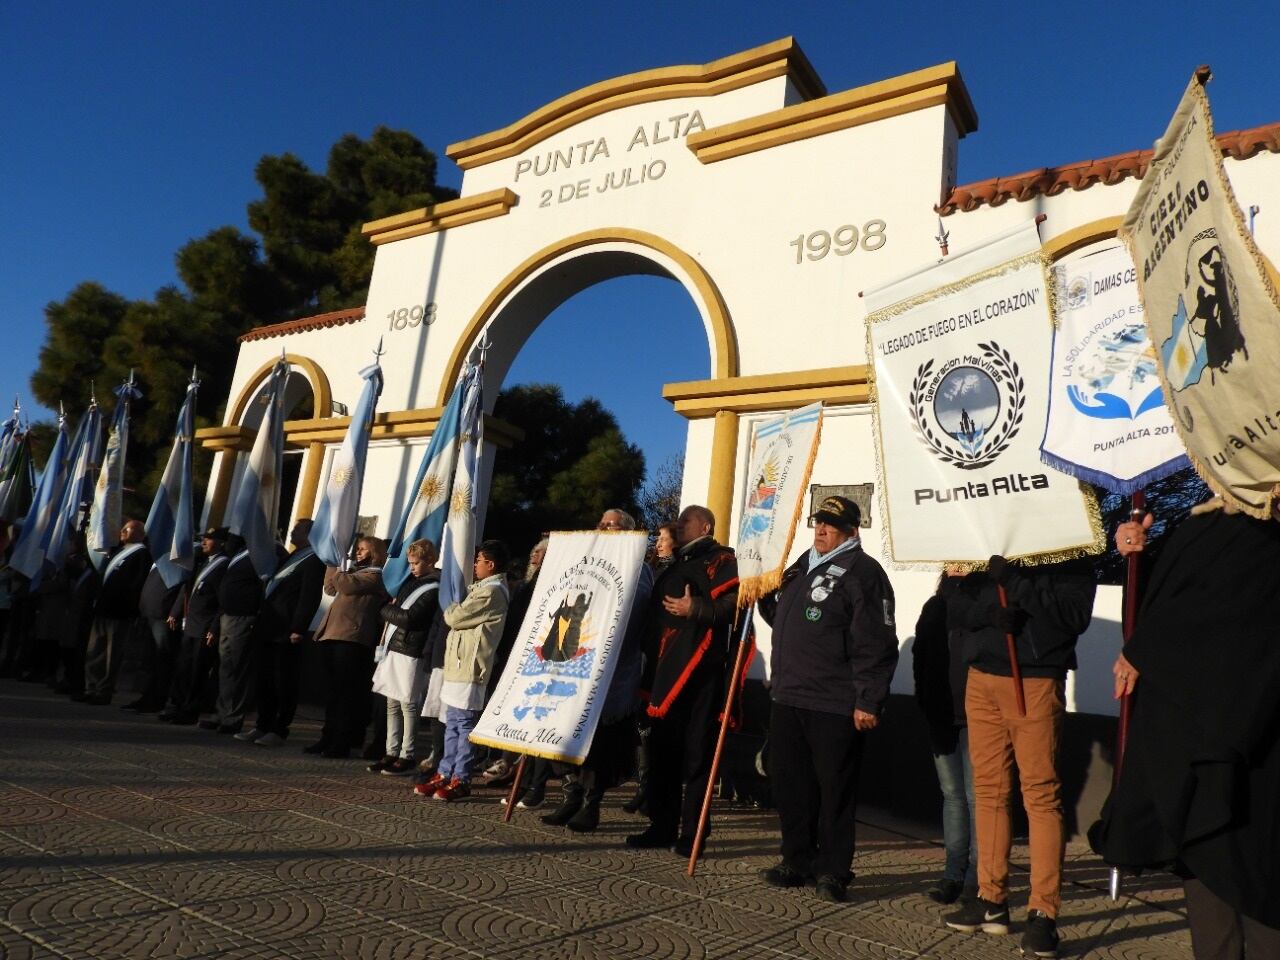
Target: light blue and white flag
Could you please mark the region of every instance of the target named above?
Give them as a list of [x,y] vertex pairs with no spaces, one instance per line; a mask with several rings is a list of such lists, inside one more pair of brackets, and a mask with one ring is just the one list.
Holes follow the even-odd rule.
[[1184,296],[1179,295],[1176,309],[1171,320],[1170,334],[1161,344],[1161,356],[1164,363],[1167,377],[1173,390],[1182,391],[1199,382],[1208,365],[1207,340],[1195,332],[1189,320]]
[[173,587],[184,581],[194,569],[193,456],[194,415],[199,384],[194,371],[176,421],[173,446],[146,521],[147,544],[166,587]]
[[69,442],[65,427],[65,416],[59,416],[58,434],[35,493],[10,560],[10,565],[30,579],[35,578],[43,566],[46,542],[57,519],[66,485]]
[[377,402],[383,386],[381,367],[376,363],[359,371],[365,383],[342,445],[334,456],[328,480],[310,534],[310,542],[316,554],[328,566],[339,567],[349,551],[356,532],[367,450]]
[[24,515],[30,504],[35,484],[33,479],[29,437],[25,430],[14,434],[9,451],[0,470],[0,519],[13,521]]
[[11,417],[0,426],[0,475],[4,474],[10,458],[15,450],[21,435],[20,426],[20,405],[16,397],[15,403]]
[[266,407],[255,441],[232,502],[228,525],[230,532],[244,538],[255,571],[259,577],[268,578],[274,573],[279,562],[276,550],[276,523],[280,501],[280,482],[283,465],[284,435],[283,431],[285,390],[290,373],[290,364],[282,357],[273,368],[264,398]]
[[483,440],[483,371],[479,365],[469,367],[462,380],[463,395],[458,456],[449,501],[448,515],[440,547],[441,562],[440,603],[442,609],[462,600],[473,578],[473,562],[477,533],[477,516],[476,489],[478,456]]
[[[73,533],[80,527],[81,511],[91,496],[93,479],[92,472],[102,454],[101,412],[95,399],[91,404],[80,421],[69,451],[69,470],[61,507],[49,534],[45,549],[45,559],[55,571],[63,565]],[[40,577],[32,579],[32,586],[37,585]]]
[[469,366],[459,379],[431,438],[421,463],[404,512],[391,537],[388,558],[383,569],[384,585],[393,597],[408,575],[407,547],[417,539],[425,539],[439,546],[447,517],[456,465],[462,413],[464,386]]
[[119,544],[122,521],[124,472],[128,442],[130,407],[133,400],[141,399],[142,393],[136,386],[131,372],[130,379],[115,390],[117,401],[112,420],[90,511],[86,540],[90,556],[97,568],[101,570],[108,554]]

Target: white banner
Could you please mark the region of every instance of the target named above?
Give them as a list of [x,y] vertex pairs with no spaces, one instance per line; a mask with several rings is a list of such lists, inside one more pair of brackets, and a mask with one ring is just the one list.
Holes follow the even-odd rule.
[[875,374],[876,402],[873,407],[880,447],[881,495],[890,553],[896,563],[985,562],[993,553],[1009,557],[1064,556],[1101,549],[1101,530],[1094,501],[1076,480],[1042,466],[1038,447],[1045,430],[1052,329],[1037,227],[1031,223],[988,244],[955,256],[934,268],[868,293],[868,333]]
[[584,531],[552,534],[529,607],[504,672],[470,739],[475,743],[580,765],[587,755],[616,663],[616,655],[626,630],[647,545],[647,535],[642,532]]
[[1056,314],[1048,421],[1041,449],[1043,461],[1056,469],[1116,493],[1129,494],[1190,464],[1164,402],[1154,351],[1146,332],[1134,264],[1123,244],[1115,240],[1103,248],[1066,259],[1053,267]]
[[796,410],[761,425],[753,437],[749,483],[735,547],[739,579],[738,605],[743,608],[777,587],[787,563],[796,525],[800,517],[814,460],[817,452],[822,422],[822,406],[820,402]]
[[1200,475],[1217,494],[1249,515],[1263,519],[1271,514],[1273,490],[1280,481],[1280,296],[1264,269],[1263,258],[1244,223],[1230,183],[1224,173],[1203,84],[1193,78],[1156,150],[1120,231],[1137,264],[1149,333],[1158,350],[1162,375],[1178,429]]

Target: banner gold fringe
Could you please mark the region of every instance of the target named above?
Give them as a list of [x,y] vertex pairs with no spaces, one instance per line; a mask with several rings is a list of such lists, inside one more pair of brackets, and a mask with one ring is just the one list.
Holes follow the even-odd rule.
[[808,458],[804,468],[800,485],[802,494],[797,498],[794,514],[787,527],[787,540],[779,566],[758,576],[740,580],[736,602],[739,609],[754,603],[760,598],[776,590],[781,583],[782,575],[789,563],[789,555],[794,541],[795,529],[804,511],[808,484],[820,445],[825,410],[824,406],[820,411]]
[[[872,325],[892,318],[917,306],[963,290],[977,283],[1015,271],[1033,263],[1039,263],[1048,301],[1049,316],[1054,317],[1058,309],[1058,294],[1049,271],[1050,261],[1041,252],[1031,252],[941,287],[926,291],[869,314],[865,322],[867,356],[873,361],[869,364],[868,383],[876,456],[875,470],[882,521],[881,529],[882,555],[893,570],[935,569],[940,566],[949,566],[966,571],[985,569],[986,561],[921,560],[907,561],[896,560],[893,546],[887,481],[885,476],[879,401],[875,373]],[[1092,535],[1091,541],[1050,553],[1009,557],[1030,566],[1045,565],[1085,556],[1101,554],[1106,548],[1105,537],[1100,508],[1096,495],[1088,485],[1078,482],[1081,490]]]
[[519,750],[512,743],[484,737],[478,737],[473,734],[468,737],[472,743],[500,750],[526,754],[532,757],[580,766],[585,762],[586,757],[575,757],[548,749],[542,749],[521,745]]
[[[1216,159],[1213,172],[1234,220],[1241,241],[1249,252],[1262,285],[1274,308],[1280,312],[1280,299],[1263,256],[1248,228],[1230,181],[1225,174],[1221,150],[1215,135],[1212,114],[1203,82],[1194,74],[1187,90],[1195,100],[1205,125],[1205,136]],[[1270,494],[1262,505],[1255,506],[1243,500],[1213,474],[1194,452],[1185,432],[1167,377],[1163,358],[1157,349],[1157,371],[1164,399],[1193,469],[1216,496],[1235,509],[1257,519],[1267,520],[1272,517],[1276,495]],[[1139,260],[1133,235],[1122,223],[1117,235],[1124,243],[1136,265]],[[1137,275],[1139,294],[1146,315],[1145,279],[1139,269]],[[1154,159],[1148,167],[1146,176],[1152,176]],[[1152,332],[1148,323],[1148,336]]]

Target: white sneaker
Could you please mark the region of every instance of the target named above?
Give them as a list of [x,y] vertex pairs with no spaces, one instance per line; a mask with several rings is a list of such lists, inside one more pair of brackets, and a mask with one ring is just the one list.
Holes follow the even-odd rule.
[[267,747],[276,747],[282,745],[285,741],[283,737],[273,732],[268,732],[263,734],[254,741],[257,745]]
[[234,739],[244,742],[256,742],[262,737],[266,735],[266,731],[262,731],[255,727],[247,731],[242,731],[238,733],[234,734]]

